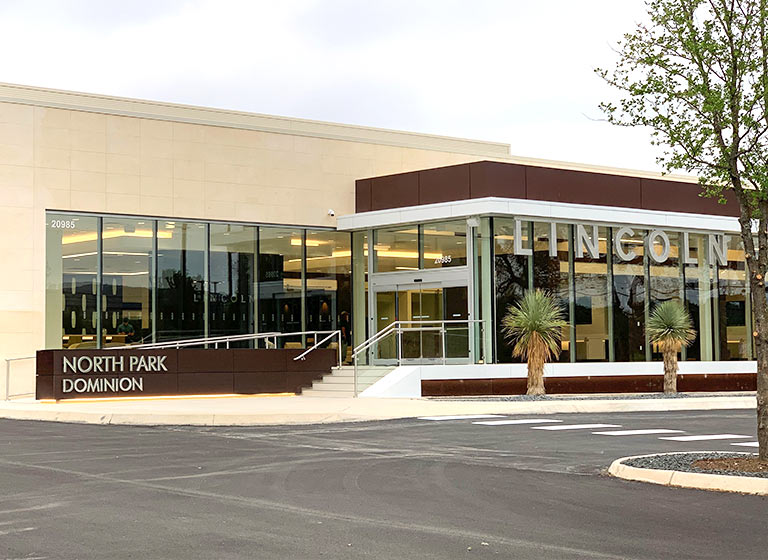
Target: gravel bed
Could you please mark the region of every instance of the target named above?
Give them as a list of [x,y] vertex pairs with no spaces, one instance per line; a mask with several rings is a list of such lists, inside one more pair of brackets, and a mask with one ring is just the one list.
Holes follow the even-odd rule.
[[747,476],[763,478],[768,478],[768,472],[742,472],[730,470],[701,469],[691,466],[696,461],[702,459],[714,459],[726,457],[743,456],[744,454],[739,455],[734,453],[722,452],[699,452],[697,453],[681,453],[658,455],[630,459],[623,462],[623,464],[633,467],[666,470],[671,470],[687,472],[724,475],[733,476]]
[[520,402],[535,401],[557,401],[580,400],[625,400],[648,399],[673,399],[699,397],[733,397],[754,396],[755,392],[743,392],[711,393],[697,392],[699,393],[674,393],[670,394],[660,393],[603,394],[557,395],[544,395],[540,396],[528,395],[504,395],[494,396],[490,395],[474,396],[433,396],[425,398],[432,400],[468,401]]

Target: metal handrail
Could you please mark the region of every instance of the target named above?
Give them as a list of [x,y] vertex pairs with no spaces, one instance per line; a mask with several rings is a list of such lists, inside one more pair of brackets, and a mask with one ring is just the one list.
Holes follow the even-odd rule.
[[[315,350],[328,340],[334,337],[338,337],[338,365],[341,366],[342,362],[342,340],[341,336],[342,334],[340,330],[332,331],[322,340],[320,341],[315,340],[315,344],[306,350],[301,354],[293,358],[294,361],[305,360],[307,355]],[[317,331],[317,334],[321,334],[329,331]]]
[[204,337],[192,339],[182,339],[176,340],[134,345],[115,346],[103,349],[108,350],[139,349],[154,349],[179,348],[187,346],[208,345],[214,344],[217,348],[219,343],[227,344],[227,349],[230,342],[234,342],[248,340],[258,340],[262,339],[275,338],[282,335],[301,335],[305,333],[290,333],[268,332],[266,333],[256,333],[237,335],[227,335],[215,337]]
[[[446,358],[445,334],[447,325],[451,325],[466,324],[468,330],[472,324],[480,324],[482,329],[483,319],[468,319],[460,320],[413,320],[395,321],[360,344],[353,350],[353,393],[356,398],[358,395],[358,356],[364,351],[368,349],[376,343],[393,333],[398,334],[398,355],[396,358],[398,366],[402,360],[402,332],[440,331],[442,339],[442,357],[444,365]],[[404,327],[401,325],[440,325],[433,327],[424,326],[414,327]],[[481,335],[481,351],[484,355],[485,346],[483,337]]]
[[5,388],[5,395],[4,400],[9,401],[11,396],[25,396],[32,393],[24,393],[16,395],[10,395],[10,373],[11,363],[15,361],[27,360],[31,359],[35,359],[35,356],[23,356],[25,357],[5,358],[6,365]]

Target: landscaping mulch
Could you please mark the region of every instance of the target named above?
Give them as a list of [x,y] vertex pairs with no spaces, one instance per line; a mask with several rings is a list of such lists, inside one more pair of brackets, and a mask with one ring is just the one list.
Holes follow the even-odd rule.
[[697,452],[695,453],[680,453],[653,455],[625,460],[624,464],[633,467],[666,470],[673,470],[687,472],[735,476],[747,476],[763,478],[768,478],[768,463],[759,462],[756,454],[747,453],[741,454],[722,452]]

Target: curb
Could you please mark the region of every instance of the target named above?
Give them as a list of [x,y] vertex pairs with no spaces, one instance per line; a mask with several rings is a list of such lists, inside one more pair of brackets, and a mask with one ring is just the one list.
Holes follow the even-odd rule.
[[[674,487],[726,492],[733,492],[756,495],[768,495],[768,478],[709,474],[634,467],[623,464],[624,460],[677,453],[665,453],[623,457],[613,461],[608,470],[609,474],[615,477],[635,481],[644,482]],[[740,452],[732,452],[736,454],[748,454]]]
[[310,397],[275,397],[281,403],[275,407],[276,401],[260,398],[254,401],[238,397],[236,404],[227,403],[226,399],[155,402],[151,404],[138,401],[130,403],[97,402],[87,403],[42,403],[33,401],[0,403],[0,419],[49,421],[73,423],[135,425],[195,425],[202,426],[319,424],[337,422],[355,422],[402,419],[425,416],[465,414],[551,414],[637,412],[671,412],[678,411],[755,409],[755,396],[736,397],[696,397],[675,399],[583,400],[508,402],[433,401],[422,399],[341,399]]

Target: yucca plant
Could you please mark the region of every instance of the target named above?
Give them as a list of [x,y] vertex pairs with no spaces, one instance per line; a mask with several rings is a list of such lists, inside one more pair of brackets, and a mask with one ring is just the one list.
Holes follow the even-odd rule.
[[677,355],[681,350],[683,346],[688,346],[695,339],[696,335],[690,315],[680,302],[676,300],[668,300],[658,305],[651,314],[646,326],[646,332],[651,343],[657,344],[663,355],[664,373],[663,389],[665,393],[675,393],[677,389],[677,378],[678,366]]
[[527,291],[520,302],[509,307],[506,314],[502,319],[502,330],[506,338],[512,346],[513,356],[526,359],[528,372],[527,385],[527,395],[544,395],[545,391],[543,376],[545,363],[554,357],[559,356],[561,349],[562,328],[568,325],[564,318],[563,312],[556,299],[548,292],[538,289],[532,291]]

